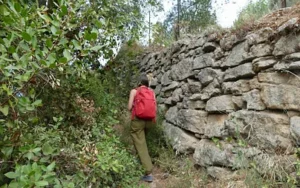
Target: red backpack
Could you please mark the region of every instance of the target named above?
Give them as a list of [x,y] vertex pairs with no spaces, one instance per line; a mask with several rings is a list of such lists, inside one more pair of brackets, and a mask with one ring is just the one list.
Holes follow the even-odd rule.
[[143,86],[142,86],[138,88],[135,96],[133,105],[132,118],[135,116],[141,119],[151,120],[155,119],[156,115],[156,104],[155,95],[153,91],[147,87]]

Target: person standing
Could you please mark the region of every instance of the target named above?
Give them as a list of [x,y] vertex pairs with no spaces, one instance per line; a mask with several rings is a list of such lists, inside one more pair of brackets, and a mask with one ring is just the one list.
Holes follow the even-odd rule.
[[130,132],[133,142],[138,154],[140,160],[145,170],[145,175],[140,179],[147,182],[152,182],[153,178],[152,174],[153,166],[148,150],[145,135],[146,131],[154,125],[156,114],[156,104],[155,95],[152,89],[149,88],[149,80],[147,76],[143,74],[140,79],[139,87],[131,90],[128,103],[128,108],[131,112],[131,121]]

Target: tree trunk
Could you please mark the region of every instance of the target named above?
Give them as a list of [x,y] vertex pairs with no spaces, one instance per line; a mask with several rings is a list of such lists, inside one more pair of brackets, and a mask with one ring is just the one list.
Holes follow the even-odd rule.
[[177,23],[175,29],[175,41],[177,41],[179,39],[180,35],[180,11],[181,1],[179,0],[177,0]]
[[281,8],[286,8],[287,6],[286,0],[281,0]]

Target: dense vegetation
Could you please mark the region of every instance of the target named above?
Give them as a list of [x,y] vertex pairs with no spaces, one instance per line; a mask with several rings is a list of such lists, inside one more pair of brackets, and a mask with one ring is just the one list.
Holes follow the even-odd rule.
[[0,1],[0,88],[0,114],[0,184],[4,187],[40,187],[44,186],[65,187],[107,187],[127,186],[139,176],[141,171],[135,157],[129,153],[111,128],[118,123],[117,118],[120,112],[120,103],[109,87],[113,84],[100,68],[98,57],[111,58],[113,49],[116,45],[116,39],[123,41],[129,41],[135,39],[141,26],[142,17],[140,13],[141,5],[136,1],[92,1],[88,3],[84,0],[76,1],[69,0],[47,1],[47,6],[43,6],[43,1]]

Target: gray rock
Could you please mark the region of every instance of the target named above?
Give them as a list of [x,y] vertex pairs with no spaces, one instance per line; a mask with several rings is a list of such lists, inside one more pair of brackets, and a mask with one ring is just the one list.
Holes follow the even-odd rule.
[[176,151],[178,153],[186,154],[193,153],[197,144],[198,144],[199,140],[197,139],[192,135],[171,124],[170,124],[165,121],[163,123],[164,132],[173,147]]
[[207,100],[214,96],[215,96],[221,93],[220,85],[217,79],[214,79],[213,82],[212,82],[201,91],[201,98],[199,99],[203,100]]
[[288,110],[286,113],[289,118],[296,116],[300,116],[300,112],[296,111]]
[[201,70],[197,77],[202,85],[206,86],[207,85],[215,79],[215,78],[219,78],[219,80],[222,80],[218,77],[221,77],[222,75],[222,71],[220,70],[218,70],[210,68],[206,68]]
[[210,53],[208,54],[204,54],[195,58],[193,62],[193,70],[200,69],[207,67],[208,67],[212,66],[214,62],[213,55],[214,54]]
[[228,130],[229,134],[235,137],[241,137],[245,139],[247,143],[260,149],[266,150],[269,152],[274,153],[276,150],[281,149],[285,151],[292,148],[292,144],[289,138],[290,134],[289,127],[289,119],[286,115],[279,113],[274,113],[262,111],[262,112],[251,111],[243,110],[239,110],[241,111],[234,112],[230,114],[228,120],[225,121],[225,126]]
[[229,94],[240,95],[251,90],[249,80],[239,80],[235,82],[226,82],[222,83],[222,89],[225,94]]
[[187,99],[189,98],[184,98],[183,101],[183,108],[189,109],[193,109],[197,110],[201,109],[201,110],[205,109],[206,103],[204,101],[198,100],[194,101]]
[[208,175],[214,178],[214,179],[223,180],[228,180],[232,179],[233,175],[234,177],[234,172],[233,172],[227,168],[224,168],[212,166],[210,167],[208,167],[207,170]]
[[232,96],[232,101],[239,109],[243,109],[245,105],[244,104],[244,100],[243,102],[242,96]]
[[282,61],[278,62],[278,63],[274,65],[274,69],[277,70],[300,70],[300,61],[291,62],[291,63],[283,61]]
[[273,59],[274,58],[270,56],[268,57],[263,57],[255,59],[252,62],[253,66],[253,70],[256,72],[260,72],[259,71],[267,69],[271,67],[276,64],[277,60]]
[[171,71],[171,78],[174,80],[183,80],[191,76],[192,74],[192,69],[193,63],[192,59],[184,59],[177,64],[172,66]]
[[231,67],[239,65],[245,62],[250,61],[254,58],[253,56],[249,56],[248,52],[249,50],[249,44],[248,46],[247,42],[243,42],[234,47],[225,61],[222,65],[222,67]]
[[[185,130],[187,130],[195,133],[199,133],[203,134],[204,128],[202,127],[205,127],[207,116],[207,112],[199,110],[182,109],[178,110],[177,107],[171,107],[167,112],[165,116],[167,121]],[[202,131],[202,132],[199,131],[203,130]]]
[[170,76],[170,71],[168,71],[164,73],[161,79],[161,84],[164,86],[169,85],[171,83]]
[[298,116],[293,116],[295,117],[291,117],[290,122],[290,131],[292,136],[295,140],[298,146],[299,144],[300,146],[300,117]]
[[182,89],[180,88],[178,88],[173,92],[172,97],[172,102],[176,103],[181,101],[182,99]]
[[168,97],[168,98],[164,100],[164,104],[169,105],[173,105],[174,103],[172,99],[174,99],[172,97]]
[[224,76],[224,81],[235,80],[239,79],[240,78],[251,77],[256,74],[254,72],[252,69],[252,64],[250,63],[245,63],[247,64],[243,64],[236,67],[232,68],[226,70]]
[[244,94],[243,95],[243,100],[246,101],[247,105],[247,109],[250,110],[265,110],[266,108],[264,104],[261,99],[260,95],[260,91],[256,89],[252,90],[251,91]]
[[178,123],[178,118],[177,120],[178,114],[178,108],[176,106],[172,106],[174,107],[169,108],[165,115],[165,117],[166,121],[173,124],[173,125],[177,125]]
[[171,84],[166,87],[162,88],[162,92],[164,92],[168,91],[173,90],[178,87],[179,87],[179,83],[175,81],[172,81]]
[[217,48],[217,44],[213,42],[208,42],[204,44],[203,48],[203,52],[207,53],[212,52]]
[[300,81],[299,79],[300,73],[279,72],[278,72],[270,72],[266,73],[259,73],[258,76],[258,81],[261,82],[273,84],[279,84],[292,85],[298,87],[300,87]]
[[255,58],[259,57],[262,57],[272,55],[273,49],[273,47],[272,46],[268,44],[262,43],[263,44],[258,44],[251,47],[250,50],[249,55],[247,55],[251,58],[257,57]]
[[197,100],[201,100],[202,94],[193,94],[193,95],[189,97],[189,100],[193,101]]
[[227,121],[228,115],[226,114],[210,114],[212,115],[208,115],[207,120],[207,124],[205,127],[204,131],[204,135],[208,138],[213,138],[217,137],[220,138],[228,136],[228,132],[226,128],[224,123],[226,119]]
[[288,30],[292,29],[297,23],[299,19],[300,18],[293,18],[289,20],[283,24],[277,29],[278,33],[283,33]]
[[206,111],[211,112],[232,112],[236,110],[236,107],[232,101],[232,96],[230,95],[223,95],[221,96],[213,97],[207,101],[206,107]]
[[196,163],[197,164],[204,167],[207,166],[215,166],[232,167],[233,165],[233,160],[234,156],[229,152],[220,148],[210,141],[205,139],[202,139],[198,144],[195,149],[195,151],[193,157]]
[[219,47],[215,49],[217,50],[214,51],[214,56],[216,60],[219,60],[225,56],[223,55],[225,55],[223,50]]
[[206,124],[207,114],[207,112],[199,110],[183,109],[182,109],[178,111],[178,115],[177,120],[178,120],[176,125],[181,128],[185,130],[191,131],[191,132],[203,134],[204,128]]
[[161,85],[160,83],[159,85],[157,85],[154,91],[156,95],[159,95],[161,91],[162,86]]
[[263,28],[257,31],[255,31],[252,33],[248,34],[245,38],[246,38],[249,45],[253,45],[258,44],[264,42],[268,42],[270,38],[274,36],[276,34],[274,30],[272,28],[268,27],[264,28]]
[[181,90],[182,88],[183,95],[188,96],[192,95],[191,94],[189,88],[189,84],[187,83],[185,83],[181,85]]
[[300,35],[296,35],[293,33],[290,34],[286,36],[283,36],[279,39],[275,45],[274,52],[273,50],[273,55],[278,56],[280,56],[290,54],[299,51]]
[[202,47],[204,45],[205,41],[203,38],[198,38],[196,41],[189,44],[189,49],[192,50],[190,49],[195,49],[199,47]]
[[300,111],[300,88],[294,87],[295,86],[281,85],[264,85],[262,88],[261,92],[261,96],[262,100],[266,106],[267,108],[271,109],[292,110]]
[[189,90],[192,94],[196,93],[200,93],[202,88],[202,86],[200,82],[199,81],[195,81],[190,79],[188,79],[188,86]]
[[298,53],[293,53],[288,55],[283,58],[284,60],[289,61],[299,61],[300,59],[300,52],[296,52]]
[[231,50],[234,44],[238,42],[238,39],[236,35],[235,34],[231,34],[231,35],[224,36],[220,41],[220,45],[222,49],[228,51],[226,50]]

